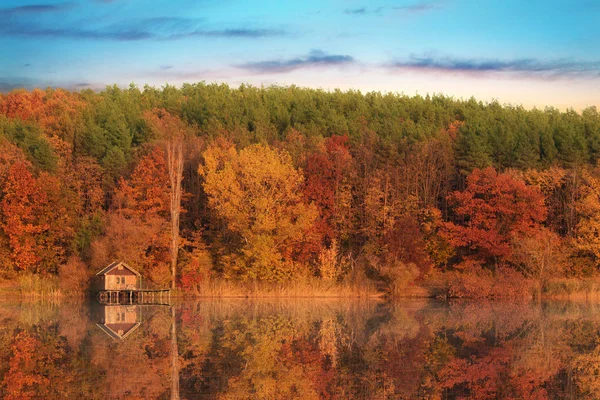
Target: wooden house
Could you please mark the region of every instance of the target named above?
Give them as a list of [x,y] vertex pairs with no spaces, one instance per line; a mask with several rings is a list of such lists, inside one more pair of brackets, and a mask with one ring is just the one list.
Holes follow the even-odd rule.
[[134,305],[113,305],[111,306],[104,306],[100,316],[100,322],[96,325],[112,338],[121,340],[127,337],[141,325],[141,307]]
[[96,286],[99,291],[110,291],[133,290],[137,290],[141,289],[141,275],[134,269],[125,263],[124,262],[116,261],[107,266],[96,274],[97,280]]

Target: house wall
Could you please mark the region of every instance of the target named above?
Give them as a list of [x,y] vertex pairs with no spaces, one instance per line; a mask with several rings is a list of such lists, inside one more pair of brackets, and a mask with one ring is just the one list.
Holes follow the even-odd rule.
[[124,290],[130,288],[136,289],[138,286],[137,282],[138,280],[136,275],[126,275],[106,274],[105,277],[104,286],[104,290]]
[[106,267],[109,271],[96,277],[96,281],[95,285],[98,290],[117,290],[140,289],[141,277],[137,275],[122,263],[114,263]]
[[104,318],[105,324],[133,324],[138,322],[138,306],[106,306],[105,309],[105,314]]

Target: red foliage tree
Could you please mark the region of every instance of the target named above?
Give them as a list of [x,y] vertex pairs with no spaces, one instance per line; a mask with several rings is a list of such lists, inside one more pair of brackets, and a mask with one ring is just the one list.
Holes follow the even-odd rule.
[[418,220],[411,216],[403,216],[396,221],[393,227],[385,236],[385,242],[388,247],[387,257],[399,260],[405,263],[414,263],[419,269],[422,275],[428,272],[432,264],[426,249],[426,243],[420,229]]
[[498,173],[494,168],[490,167],[482,170],[476,169],[468,176],[466,189],[462,192],[453,192],[448,197],[449,203],[453,208],[456,222],[450,222],[445,225],[445,233],[451,244],[455,246],[477,251],[476,256],[486,261],[491,261],[497,258],[508,258],[511,254],[511,239],[516,235],[527,234],[539,228],[541,223],[545,220],[547,212],[543,196],[536,187],[528,186],[508,173]]
[[319,216],[314,229],[318,236],[328,243],[336,237],[334,217],[338,214],[337,197],[340,191],[342,183],[352,163],[352,157],[349,151],[348,136],[333,136],[325,140],[323,150],[312,154],[307,157],[305,171],[305,187],[304,192],[307,199],[318,207]]

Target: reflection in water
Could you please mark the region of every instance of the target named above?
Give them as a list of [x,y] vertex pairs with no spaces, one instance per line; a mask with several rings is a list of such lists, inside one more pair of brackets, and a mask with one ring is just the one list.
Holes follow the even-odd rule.
[[141,320],[141,307],[136,305],[113,305],[109,306],[100,306],[101,314],[97,326],[111,337],[117,339],[124,339],[132,333],[140,326]]
[[0,304],[0,396],[10,399],[35,398],[119,398],[320,399],[372,398],[377,399],[600,398],[600,340],[600,306],[564,303],[530,304],[463,304],[417,303],[383,304],[374,302],[300,301],[276,302],[204,301],[170,307],[21,304]]

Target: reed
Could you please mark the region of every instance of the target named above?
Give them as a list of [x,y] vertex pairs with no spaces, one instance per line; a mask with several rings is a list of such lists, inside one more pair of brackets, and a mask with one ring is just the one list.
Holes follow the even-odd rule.
[[542,296],[544,297],[558,299],[581,300],[592,300],[596,301],[600,300],[600,278],[567,278],[563,279],[553,279],[546,282],[542,288]]
[[196,297],[210,297],[233,298],[237,297],[250,298],[357,298],[380,297],[384,294],[378,291],[372,282],[337,282],[327,281],[317,278],[305,278],[283,283],[274,283],[254,281],[246,282],[232,280],[216,279],[210,280],[201,285],[198,291],[184,293]]
[[59,283],[57,277],[35,275],[33,274],[24,274],[19,277],[18,282],[20,297],[38,299],[58,299],[64,296],[63,292],[59,289]]

